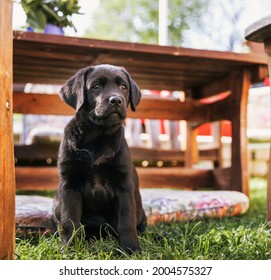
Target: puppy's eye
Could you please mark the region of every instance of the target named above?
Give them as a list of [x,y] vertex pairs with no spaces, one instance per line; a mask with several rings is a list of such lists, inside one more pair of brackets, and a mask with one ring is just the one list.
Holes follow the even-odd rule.
[[120,89],[124,91],[125,90],[127,90],[127,86],[125,84],[121,84],[120,87]]
[[96,90],[100,89],[101,85],[97,83],[98,84],[94,84],[92,87],[92,89]]

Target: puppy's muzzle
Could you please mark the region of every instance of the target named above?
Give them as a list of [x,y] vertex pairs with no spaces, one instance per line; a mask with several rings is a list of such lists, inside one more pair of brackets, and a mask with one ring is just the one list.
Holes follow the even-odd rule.
[[123,102],[124,101],[120,98],[122,97],[116,96],[111,96],[108,101],[110,105],[117,107],[121,106]]

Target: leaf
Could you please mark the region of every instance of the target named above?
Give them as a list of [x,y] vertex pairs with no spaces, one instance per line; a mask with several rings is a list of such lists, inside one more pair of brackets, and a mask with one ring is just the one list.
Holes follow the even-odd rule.
[[42,8],[46,11],[58,21],[59,21],[59,18],[56,12],[48,7],[47,5],[43,4],[42,3]]
[[41,9],[36,11],[37,17],[37,23],[40,29],[44,30],[47,23],[47,20],[45,15]]

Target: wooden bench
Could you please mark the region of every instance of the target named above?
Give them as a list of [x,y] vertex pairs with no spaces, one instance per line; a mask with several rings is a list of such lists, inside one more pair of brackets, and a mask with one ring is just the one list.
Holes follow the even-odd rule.
[[[187,127],[191,132],[187,133],[186,144],[189,147],[185,152],[180,149],[172,149],[166,150],[155,148],[131,147],[132,156],[140,177],[140,186],[146,188],[163,187],[195,189],[203,187],[206,188],[213,188],[210,180],[211,172],[204,170],[191,170],[192,164],[199,160],[205,160],[212,161],[214,166],[221,166],[221,145],[216,145],[211,148],[203,149],[197,151],[196,134],[192,131],[197,127],[195,125]],[[43,142],[30,145],[15,145],[16,179],[16,187],[20,190],[55,190],[58,185],[58,175],[56,165],[57,159],[58,143],[50,143],[46,144]],[[139,110],[147,111],[147,108],[151,108],[149,101],[160,104],[157,109],[153,107],[152,112],[148,111],[148,118],[158,114],[161,119],[165,118],[169,119],[173,118],[177,118],[176,113],[170,114],[172,106],[179,105],[180,102],[172,99],[146,98],[143,97]],[[36,104],[36,98],[39,94],[27,94],[28,100],[24,101],[29,105],[19,104],[20,97],[15,99],[15,110],[19,110],[24,113],[28,112],[27,106],[31,106],[31,102]],[[61,111],[65,104],[60,101],[57,96],[50,96],[54,101],[55,106]],[[193,101],[193,106],[202,106],[200,102]],[[14,96],[20,96],[25,93],[14,93]],[[138,112],[138,116],[143,116],[146,114]],[[33,105],[39,111],[38,104]],[[190,154],[192,154],[194,158],[190,158]],[[192,104],[188,101],[189,107]],[[190,153],[193,148],[194,152]],[[161,107],[163,111],[161,114]]]

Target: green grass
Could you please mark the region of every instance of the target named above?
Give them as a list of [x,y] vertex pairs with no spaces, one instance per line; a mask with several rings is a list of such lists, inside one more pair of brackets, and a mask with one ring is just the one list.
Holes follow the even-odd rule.
[[128,259],[143,260],[147,259],[158,260],[183,260],[187,259],[200,260],[242,260],[271,259],[271,231],[266,222],[266,180],[258,178],[252,178],[250,181],[251,199],[251,204],[250,208],[246,214],[242,216],[219,219],[203,219],[199,221],[174,223],[168,224],[161,223],[153,227],[149,227],[144,235],[140,237],[140,243],[143,251],[130,256],[120,250],[118,247],[117,241],[113,238],[104,239],[93,242],[87,242],[82,238],[78,238],[73,246],[69,248],[61,248],[61,244],[58,236],[52,236],[48,237],[42,236],[38,239],[26,240],[17,239],[16,254],[16,259],[33,259],[38,260],[43,259],[71,259],[79,260],[88,259],[111,260]]

